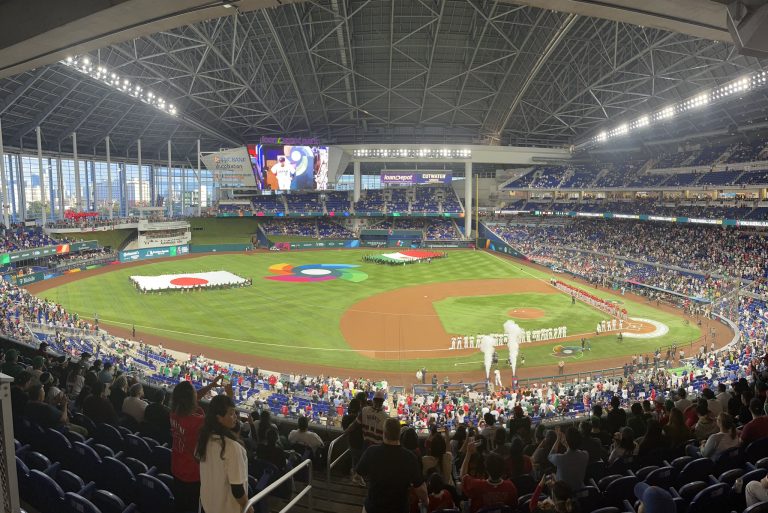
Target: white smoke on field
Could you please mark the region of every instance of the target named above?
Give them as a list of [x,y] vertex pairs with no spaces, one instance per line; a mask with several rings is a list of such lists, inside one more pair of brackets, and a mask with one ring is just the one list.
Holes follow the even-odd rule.
[[512,369],[513,376],[516,375],[516,367],[520,344],[524,339],[524,330],[513,321],[509,320],[504,323],[503,327],[508,339],[508,345],[510,362]]
[[486,374],[486,379],[489,380],[490,372],[494,351],[494,339],[490,336],[481,336],[480,344],[480,348],[484,356],[484,362]]

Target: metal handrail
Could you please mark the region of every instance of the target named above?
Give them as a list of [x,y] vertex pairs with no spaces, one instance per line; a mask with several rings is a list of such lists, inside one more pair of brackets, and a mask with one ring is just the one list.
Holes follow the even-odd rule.
[[284,513],[288,511],[309,492],[310,499],[308,508],[310,512],[314,511],[311,493],[312,485],[312,463],[311,459],[307,459],[279,478],[249,500],[243,509],[243,513],[267,496],[274,490],[281,485],[299,471],[305,467],[309,467],[309,478],[307,484],[279,513]]
[[338,464],[344,456],[346,456],[350,452],[349,448],[344,451],[336,460],[331,460],[335,444],[343,438],[348,436],[348,432],[343,432],[343,433],[330,442],[328,449],[327,458],[327,482],[330,482],[332,468]]

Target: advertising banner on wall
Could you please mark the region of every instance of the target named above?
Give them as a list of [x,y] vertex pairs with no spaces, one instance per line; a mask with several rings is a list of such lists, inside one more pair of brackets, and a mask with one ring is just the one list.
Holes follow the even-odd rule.
[[201,156],[201,159],[206,168],[212,173],[214,182],[221,185],[244,186],[252,187],[256,185],[247,148],[244,146],[242,147],[226,150]]
[[382,170],[380,173],[381,185],[410,185],[433,184],[450,184],[452,180],[452,173],[449,171],[429,171],[419,172],[397,171],[386,171]]
[[160,247],[123,251],[119,252],[119,261],[123,263],[156,258],[173,257],[184,255],[189,253],[189,245],[180,245],[176,246]]

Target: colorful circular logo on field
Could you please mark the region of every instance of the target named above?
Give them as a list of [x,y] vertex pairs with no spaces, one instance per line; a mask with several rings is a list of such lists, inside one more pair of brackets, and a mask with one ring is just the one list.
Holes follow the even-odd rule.
[[366,273],[353,269],[360,266],[345,264],[310,264],[298,266],[294,266],[286,263],[271,265],[268,271],[276,276],[266,276],[265,279],[289,282],[315,282],[328,281],[339,279],[354,282],[360,282],[365,280],[369,277]]
[[582,357],[583,355],[582,351],[580,346],[569,346],[557,345],[553,347],[553,356],[560,358],[565,357]]

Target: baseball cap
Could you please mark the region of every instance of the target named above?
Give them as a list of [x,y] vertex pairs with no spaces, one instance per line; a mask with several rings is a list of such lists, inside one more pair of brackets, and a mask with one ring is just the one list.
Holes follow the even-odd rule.
[[643,482],[641,482],[635,485],[634,490],[635,496],[642,502],[646,513],[670,513],[675,511],[675,505],[672,496],[665,490],[656,486],[651,486]]
[[375,393],[373,398],[376,399],[384,400],[385,398],[385,394],[384,390],[377,390]]
[[14,359],[18,357],[18,351],[14,349],[8,349],[10,350],[6,351],[5,356],[6,361],[8,361]]

